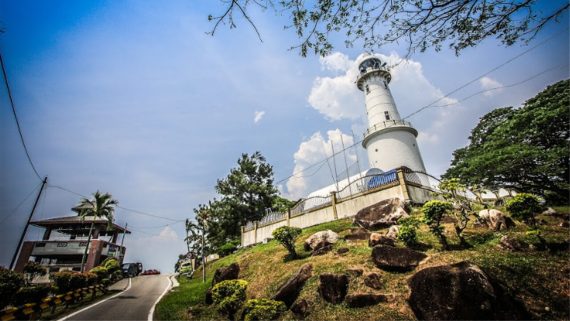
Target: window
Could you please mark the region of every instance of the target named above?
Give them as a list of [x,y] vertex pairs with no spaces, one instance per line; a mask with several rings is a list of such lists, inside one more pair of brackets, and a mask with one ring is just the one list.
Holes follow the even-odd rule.
[[386,120],[390,120],[390,116],[388,111],[385,111],[384,114],[385,114],[385,118]]
[[365,87],[366,94],[369,94],[370,92],[369,86],[370,85],[366,84]]

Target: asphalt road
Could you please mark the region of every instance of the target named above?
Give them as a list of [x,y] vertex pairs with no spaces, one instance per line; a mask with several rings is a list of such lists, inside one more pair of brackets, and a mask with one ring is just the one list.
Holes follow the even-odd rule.
[[166,289],[170,284],[169,277],[164,275],[151,275],[147,276],[139,276],[132,279],[130,288],[119,295],[67,318],[64,321],[79,320],[147,320],[149,312],[159,297]]

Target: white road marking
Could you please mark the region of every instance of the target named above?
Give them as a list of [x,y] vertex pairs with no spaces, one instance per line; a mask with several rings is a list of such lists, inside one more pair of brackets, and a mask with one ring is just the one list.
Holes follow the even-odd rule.
[[148,315],[147,320],[148,321],[153,321],[153,316],[155,309],[156,306],[162,298],[171,288],[173,283],[170,277],[168,277],[169,283],[169,284],[163,292],[157,299],[151,308]]
[[80,310],[72,313],[56,321],[63,321],[69,318],[89,309],[100,304],[118,296],[129,290],[131,287],[131,278],[129,278],[129,282],[127,288],[120,292],[105,299],[99,301]]

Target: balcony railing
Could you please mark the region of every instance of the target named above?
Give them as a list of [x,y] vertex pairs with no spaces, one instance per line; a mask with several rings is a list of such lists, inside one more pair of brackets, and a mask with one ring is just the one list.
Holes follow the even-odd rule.
[[365,137],[372,133],[386,128],[395,127],[412,127],[412,125],[410,122],[402,120],[389,120],[378,123],[373,126],[368,128],[363,135],[363,137]]

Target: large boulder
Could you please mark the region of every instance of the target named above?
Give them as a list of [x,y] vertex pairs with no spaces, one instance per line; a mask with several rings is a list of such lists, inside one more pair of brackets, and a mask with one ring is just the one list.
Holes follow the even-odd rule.
[[213,304],[211,291],[214,286],[218,283],[227,280],[231,280],[238,279],[240,269],[238,263],[234,263],[226,267],[222,267],[217,269],[214,274],[212,281],[211,287],[207,290],[205,300],[206,304]]
[[456,264],[432,267],[421,270],[411,277],[408,283],[411,291],[408,301],[417,318],[421,320],[464,320],[525,319],[529,317],[522,306],[515,300],[505,295],[502,289],[493,282],[479,267],[467,262],[461,262]]
[[310,251],[308,250],[315,252],[322,248],[331,247],[331,245],[337,242],[339,238],[338,234],[330,230],[326,230],[315,233],[305,240],[304,246],[305,250]]
[[368,246],[373,247],[377,245],[382,245],[395,246],[395,239],[382,235],[379,233],[371,233],[370,236]]
[[345,297],[345,301],[349,308],[358,308],[367,306],[374,305],[380,302],[387,301],[386,296],[381,294],[365,293],[353,293],[355,294],[350,294]]
[[514,221],[509,217],[504,214],[500,211],[495,209],[487,209],[481,210],[478,214],[479,220],[486,224],[488,228],[496,231],[508,229],[514,227],[515,225]]
[[529,244],[521,240],[506,235],[500,238],[499,245],[503,249],[514,252],[525,251],[529,249],[530,248]]
[[366,240],[368,239],[370,235],[370,231],[366,229],[361,227],[356,227],[358,228],[352,228],[350,229],[350,233],[345,236],[344,239],[347,240],[353,241],[354,240]]
[[312,264],[304,264],[295,275],[294,275],[289,279],[279,288],[277,292],[272,299],[277,301],[281,301],[285,303],[287,307],[291,307],[297,298],[306,281],[312,276]]
[[348,289],[349,279],[346,274],[323,274],[319,275],[320,282],[318,292],[324,300],[333,304],[337,304],[341,303],[344,299],[347,293]]
[[380,275],[376,273],[368,273],[364,278],[364,284],[369,287],[373,289],[378,290],[382,289],[382,283]]
[[404,203],[398,198],[392,198],[377,203],[362,209],[356,215],[353,222],[366,229],[376,229],[390,226],[396,224],[398,220],[409,216],[409,215],[404,208]]
[[373,261],[378,268],[388,271],[394,271],[403,272],[412,270],[418,266],[421,261],[425,259],[427,255],[421,252],[415,251],[408,248],[399,248],[383,245],[377,245],[372,250],[372,257]]
[[293,314],[294,314],[296,318],[301,320],[305,319],[310,312],[310,306],[309,302],[304,299],[300,299],[302,300],[297,301],[292,305],[290,309]]

